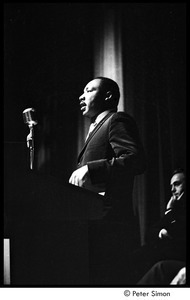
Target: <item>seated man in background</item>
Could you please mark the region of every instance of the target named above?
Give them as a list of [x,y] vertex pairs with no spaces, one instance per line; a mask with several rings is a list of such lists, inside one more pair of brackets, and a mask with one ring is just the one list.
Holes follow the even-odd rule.
[[135,266],[132,268],[131,277],[132,283],[138,283],[141,278],[146,274],[153,265],[160,261],[167,260],[178,260],[184,262],[186,261],[186,210],[185,187],[185,173],[183,169],[178,169],[173,172],[170,183],[172,195],[166,207],[166,210],[164,215],[161,219],[153,228],[153,229],[150,241],[139,249],[134,252],[131,257],[131,266]]

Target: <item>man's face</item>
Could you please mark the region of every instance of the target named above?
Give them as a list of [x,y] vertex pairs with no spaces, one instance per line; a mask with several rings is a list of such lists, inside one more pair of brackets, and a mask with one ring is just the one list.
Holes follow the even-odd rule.
[[91,118],[92,118],[98,114],[103,111],[104,103],[105,98],[103,93],[101,89],[101,79],[94,79],[87,84],[84,89],[84,93],[79,97],[80,102],[81,110],[84,116]]
[[178,199],[178,198],[182,193],[183,191],[184,193],[185,185],[185,177],[183,173],[176,173],[171,179],[170,183],[171,189],[172,194]]

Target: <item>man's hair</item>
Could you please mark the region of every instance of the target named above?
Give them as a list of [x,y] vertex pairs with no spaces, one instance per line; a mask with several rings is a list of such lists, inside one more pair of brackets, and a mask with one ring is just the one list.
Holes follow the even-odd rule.
[[178,173],[183,173],[185,177],[186,173],[185,175],[185,170],[181,167],[179,167],[177,168],[172,172],[172,176],[173,176]]
[[113,80],[109,78],[105,77],[99,76],[93,79],[101,79],[101,87],[102,91],[106,92],[109,91],[112,93],[112,100],[110,104],[112,107],[116,108],[118,105],[120,96],[120,92],[118,84]]

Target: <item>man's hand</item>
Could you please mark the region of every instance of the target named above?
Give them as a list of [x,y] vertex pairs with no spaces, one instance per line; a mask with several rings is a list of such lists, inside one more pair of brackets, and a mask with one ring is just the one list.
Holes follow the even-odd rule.
[[163,228],[163,229],[160,230],[159,234],[159,238],[162,239],[169,238],[169,239],[173,238],[169,235],[167,230]]
[[186,267],[181,268],[180,270],[174,278],[170,284],[171,285],[182,285],[186,284]]
[[88,166],[86,165],[74,171],[71,176],[69,180],[69,184],[70,183],[77,186],[81,187],[85,187],[85,183],[88,183],[90,179],[89,177]]
[[174,195],[172,195],[166,207],[167,211],[168,209],[172,209],[173,208],[173,204],[177,199],[178,198]]

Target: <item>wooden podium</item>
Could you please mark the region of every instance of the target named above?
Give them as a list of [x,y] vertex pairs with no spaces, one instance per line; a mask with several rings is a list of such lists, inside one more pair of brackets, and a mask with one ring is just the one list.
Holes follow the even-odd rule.
[[[139,235],[138,220],[131,218],[132,212],[130,199],[117,199],[110,208],[106,198],[89,191],[64,182],[57,178],[33,171],[28,170],[25,162],[27,155],[26,143],[5,143],[4,177],[4,248],[6,252],[10,249],[4,261],[7,273],[4,279],[11,286],[61,286],[126,286],[128,273],[130,274],[127,255],[140,241]],[[123,217],[121,218],[121,208]]]
[[4,237],[10,239],[10,284],[13,286],[86,286],[90,285],[89,250],[89,222],[95,220],[103,219],[105,214],[105,209],[102,196],[72,185],[68,183],[62,183],[55,178],[42,175],[30,171],[21,177],[15,177],[8,181],[5,180],[5,199],[4,197],[5,228]]

